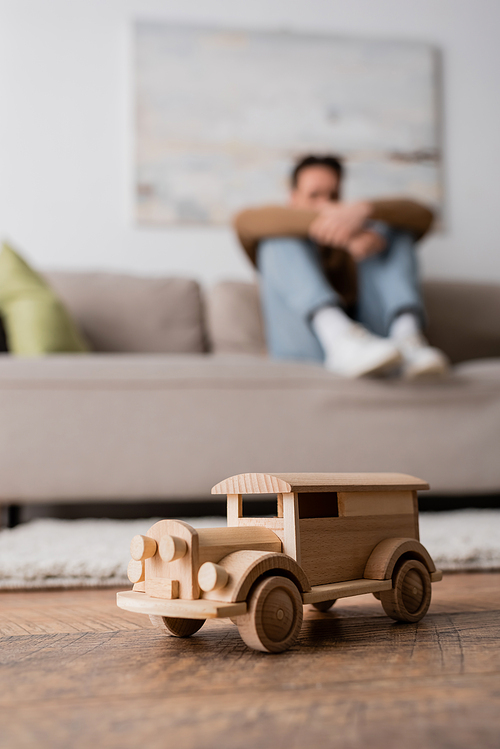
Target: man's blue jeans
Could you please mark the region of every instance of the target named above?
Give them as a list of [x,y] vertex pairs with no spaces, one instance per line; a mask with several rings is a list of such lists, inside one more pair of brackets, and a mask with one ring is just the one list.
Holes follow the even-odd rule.
[[[341,306],[341,299],[328,281],[321,266],[318,248],[312,241],[290,237],[267,238],[259,243],[257,262],[261,277],[260,286],[268,349],[272,357],[282,359],[324,361],[324,352],[310,324],[313,314],[322,307],[328,305]],[[411,234],[385,227],[384,235],[387,241],[387,250],[357,263],[358,299],[355,319],[378,336],[387,336],[392,322],[398,314],[407,311],[415,313],[424,323],[424,311],[418,277],[414,239]]]

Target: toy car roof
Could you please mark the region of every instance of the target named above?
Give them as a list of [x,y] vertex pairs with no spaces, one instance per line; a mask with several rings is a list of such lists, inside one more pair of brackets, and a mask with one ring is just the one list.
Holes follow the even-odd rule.
[[260,473],[247,473],[233,476],[226,479],[215,485],[211,490],[212,494],[253,494],[303,492],[360,491],[381,491],[422,490],[429,489],[427,482],[409,475],[397,473],[278,473],[274,474]]

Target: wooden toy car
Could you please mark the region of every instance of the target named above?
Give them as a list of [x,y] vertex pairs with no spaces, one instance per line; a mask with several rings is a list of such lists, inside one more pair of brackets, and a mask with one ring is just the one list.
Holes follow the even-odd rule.
[[[393,619],[405,622],[417,622],[426,614],[431,600],[431,583],[443,579],[427,551],[419,541],[417,491],[430,488],[426,482],[408,475],[389,473],[288,473],[284,474],[243,474],[231,477],[213,487],[212,494],[227,494],[227,527],[195,529],[185,522],[171,519],[156,522],[145,536],[136,536],[132,541],[128,577],[134,583],[133,590],[117,593],[117,605],[126,610],[148,614],[155,625],[178,637],[187,637],[199,630],[207,618],[229,617],[237,624],[241,637],[249,647],[266,652],[282,652],[295,643],[302,624],[303,604],[311,604],[321,611],[327,611],[337,599],[371,592],[380,600],[385,611]],[[242,517],[242,497],[246,494],[277,494],[277,517]]]

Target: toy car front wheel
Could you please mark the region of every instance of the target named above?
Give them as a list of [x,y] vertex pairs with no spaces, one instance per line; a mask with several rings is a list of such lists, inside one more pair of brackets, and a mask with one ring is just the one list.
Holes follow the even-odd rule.
[[337,599],[332,599],[334,600],[330,600],[318,602],[311,604],[314,608],[321,612],[326,612],[335,604],[336,600]]
[[201,628],[206,621],[202,619],[191,619],[150,615],[149,617],[153,626],[163,629],[168,634],[173,636],[182,638],[191,636]]
[[297,640],[303,620],[303,605],[301,595],[296,585],[286,577],[274,576],[263,579],[256,587],[251,595],[246,614],[235,619],[241,637],[248,646],[254,649],[270,653],[281,652],[291,647]]
[[393,589],[378,593],[386,614],[397,621],[416,622],[423,618],[427,612],[431,599],[431,580],[429,572],[423,563],[417,560],[410,559],[403,562],[396,571],[393,577]]

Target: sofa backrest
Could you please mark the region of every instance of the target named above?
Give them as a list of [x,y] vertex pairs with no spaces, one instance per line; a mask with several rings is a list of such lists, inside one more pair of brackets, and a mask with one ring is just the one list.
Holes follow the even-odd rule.
[[[431,343],[444,351],[453,363],[479,358],[500,357],[500,285],[494,284],[441,281],[425,281],[422,286],[428,317],[427,335]],[[217,353],[247,353],[254,354],[265,353],[266,349],[258,286],[256,284],[226,281],[218,284],[210,290],[207,299],[208,324],[211,347]]]
[[207,292],[206,301],[207,324],[210,349],[216,353],[266,354],[266,346],[263,320],[261,311],[259,290],[257,284],[234,281],[219,282]]
[[206,350],[202,303],[199,285],[194,280],[179,278],[147,278],[122,274],[98,272],[49,272],[44,275],[52,287],[61,298],[93,348],[96,352],[187,353],[199,353]]

